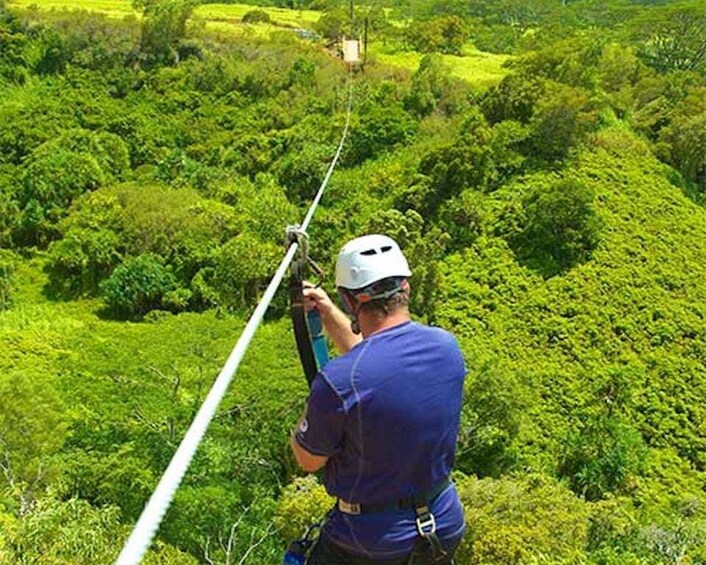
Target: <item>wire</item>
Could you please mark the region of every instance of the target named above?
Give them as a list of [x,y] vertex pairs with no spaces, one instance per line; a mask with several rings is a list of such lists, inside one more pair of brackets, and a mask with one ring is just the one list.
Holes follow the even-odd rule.
[[[174,455],[138,520],[131,534],[116,561],[116,565],[136,565],[140,563],[155,536],[158,528],[161,523],[207,429],[214,416],[245,353],[297,251],[299,244],[294,242],[290,246],[267,288],[260,302],[253,313],[225,364]],[[301,226],[301,230],[306,230],[311,221],[339,159],[348,134],[351,118],[353,87],[353,71],[350,65],[348,80],[348,98],[346,110],[346,121],[340,142],[323,181],[315,197]]]

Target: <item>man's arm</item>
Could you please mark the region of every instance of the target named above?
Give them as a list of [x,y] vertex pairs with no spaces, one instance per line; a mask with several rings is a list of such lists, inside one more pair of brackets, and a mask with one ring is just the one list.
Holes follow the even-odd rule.
[[362,340],[361,336],[353,333],[349,319],[344,312],[337,307],[323,289],[309,287],[304,289],[304,303],[306,310],[317,309],[320,315],[324,329],[333,341],[340,353],[343,354],[347,352]]
[[315,472],[324,467],[329,458],[330,457],[314,455],[310,453],[300,445],[295,436],[296,431],[291,434],[291,447],[295,458],[302,470],[311,473]]

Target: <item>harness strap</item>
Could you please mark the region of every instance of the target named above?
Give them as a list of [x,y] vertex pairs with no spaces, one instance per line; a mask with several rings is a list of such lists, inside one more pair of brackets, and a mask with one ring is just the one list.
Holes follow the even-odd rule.
[[438,563],[446,563],[447,554],[442,545],[436,533],[436,523],[434,515],[431,512],[428,502],[416,504],[414,508],[416,516],[416,523],[417,531],[420,536],[431,548],[431,564]]
[[417,495],[408,497],[387,503],[377,504],[363,504],[347,502],[341,499],[337,499],[337,507],[341,512],[354,515],[399,510],[406,510],[415,508],[420,504],[427,504],[447,488],[451,483],[450,479],[446,479],[430,490]]

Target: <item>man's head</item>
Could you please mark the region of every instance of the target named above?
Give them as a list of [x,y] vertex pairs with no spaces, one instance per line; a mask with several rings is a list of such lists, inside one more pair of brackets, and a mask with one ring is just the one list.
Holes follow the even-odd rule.
[[358,331],[358,316],[364,312],[382,318],[399,309],[407,307],[410,288],[407,279],[411,274],[407,261],[396,242],[385,235],[367,235],[348,242],[339,253],[336,266],[336,283],[342,300],[348,312],[353,318],[353,330]]

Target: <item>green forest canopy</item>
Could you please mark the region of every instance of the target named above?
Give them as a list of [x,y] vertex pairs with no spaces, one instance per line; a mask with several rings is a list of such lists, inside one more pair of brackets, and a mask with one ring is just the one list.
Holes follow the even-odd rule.
[[[311,230],[312,254],[328,268],[344,240],[367,231],[382,231],[398,239],[412,262],[415,317],[453,330],[461,342],[469,368],[456,468],[468,524],[459,563],[673,563],[706,561],[706,323],[706,47],[706,16],[699,2],[488,2],[474,4],[430,1],[358,6],[357,21],[370,20],[371,52],[364,71],[356,74],[352,136]],[[136,5],[142,17],[108,18],[85,11],[48,11],[28,6],[0,11],[0,549],[0,562],[92,563],[113,561],[281,256],[284,226],[297,222],[323,175],[343,125],[346,69],[326,47],[326,35],[346,31],[345,6],[323,3],[283,6],[304,9],[320,39],[301,38],[277,18],[294,12],[270,12],[274,21],[244,24],[264,33],[226,33],[181,0]],[[285,543],[331,504],[316,480],[299,478],[285,440],[306,396],[282,296],[278,296],[166,518],[147,563],[278,563]],[[488,72],[483,56],[507,62],[500,72]],[[223,22],[231,7],[210,6]]]

